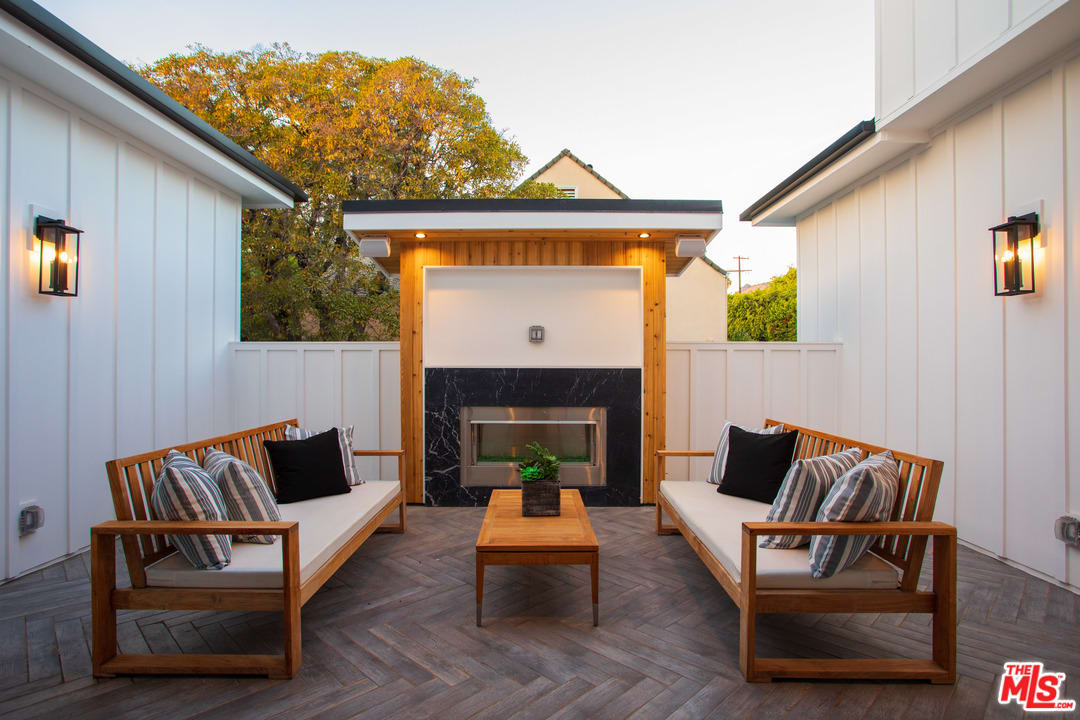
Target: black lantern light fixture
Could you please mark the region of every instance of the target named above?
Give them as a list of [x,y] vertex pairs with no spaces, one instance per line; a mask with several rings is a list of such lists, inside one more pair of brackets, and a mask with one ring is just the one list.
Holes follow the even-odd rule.
[[78,267],[79,241],[82,230],[66,225],[64,220],[48,218],[40,215],[35,218],[35,236],[39,239],[40,249],[39,278],[39,294],[76,297],[78,290]]
[[993,235],[995,295],[1006,296],[1035,293],[1035,239],[1039,232],[1039,219],[1037,213],[1033,212],[1019,216],[1010,216],[1005,223],[989,228]]

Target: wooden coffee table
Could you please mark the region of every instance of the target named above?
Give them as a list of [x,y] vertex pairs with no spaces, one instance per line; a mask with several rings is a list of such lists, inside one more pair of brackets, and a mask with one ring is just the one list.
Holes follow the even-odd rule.
[[476,625],[481,626],[484,572],[485,565],[563,565],[586,564],[591,566],[591,577],[594,626],[598,624],[598,543],[578,490],[561,489],[561,512],[559,516],[537,517],[523,517],[521,513],[521,490],[496,489],[492,493],[476,545]]

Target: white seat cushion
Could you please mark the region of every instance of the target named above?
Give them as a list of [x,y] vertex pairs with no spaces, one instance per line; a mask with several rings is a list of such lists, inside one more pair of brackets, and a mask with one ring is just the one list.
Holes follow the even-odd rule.
[[[715,485],[691,481],[663,481],[659,491],[675,511],[737,583],[741,580],[742,522],[764,521],[772,505],[717,493]],[[852,566],[828,578],[816,579],[810,573],[808,547],[789,549],[757,549],[757,587],[762,588],[826,589],[830,588],[863,589],[897,588],[899,576],[897,569],[878,557],[867,553]]]
[[[299,539],[301,583],[307,580],[392,499],[401,487],[397,481],[371,481],[351,487],[350,493],[279,505],[282,521],[299,521]],[[270,545],[237,543],[233,545],[232,562],[222,570],[200,570],[193,567],[181,554],[175,553],[146,568],[147,586],[158,587],[246,588],[282,588],[282,543]]]

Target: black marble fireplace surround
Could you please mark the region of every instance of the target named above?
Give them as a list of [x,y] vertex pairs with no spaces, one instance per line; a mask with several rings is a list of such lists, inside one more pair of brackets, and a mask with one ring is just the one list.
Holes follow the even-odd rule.
[[585,505],[635,506],[640,504],[642,408],[641,370],[637,368],[425,368],[425,504],[441,506],[485,506],[493,488],[479,487],[462,487],[460,483],[460,406],[524,406],[607,407],[606,487],[579,487]]

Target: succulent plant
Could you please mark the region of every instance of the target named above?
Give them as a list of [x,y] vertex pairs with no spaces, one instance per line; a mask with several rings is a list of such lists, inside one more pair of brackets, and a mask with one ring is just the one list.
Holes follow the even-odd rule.
[[533,457],[524,460],[518,465],[522,482],[559,482],[559,461],[552,453],[537,442],[533,442],[526,445],[527,449],[532,452]]

